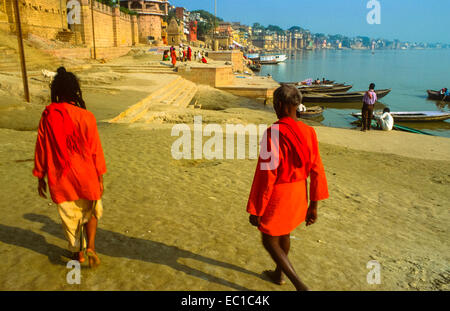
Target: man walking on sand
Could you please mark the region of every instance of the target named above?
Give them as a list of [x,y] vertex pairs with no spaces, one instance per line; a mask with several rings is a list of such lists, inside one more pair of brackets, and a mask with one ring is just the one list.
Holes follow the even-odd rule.
[[363,98],[362,117],[362,124],[361,131],[363,131],[370,130],[373,114],[374,105],[377,100],[377,95],[374,90],[375,88],[375,84],[371,83],[369,87],[369,89],[365,94]]
[[[284,284],[283,273],[287,276],[298,290],[307,290],[306,286],[300,279],[288,258],[290,247],[290,233],[305,220],[307,226],[314,224],[317,219],[317,213],[318,201],[329,197],[326,178],[319,151],[316,134],[313,128],[297,120],[296,111],[302,100],[302,95],[295,86],[284,85],[275,90],[273,103],[276,114],[279,120],[268,128],[261,143],[261,150],[247,206],[247,211],[250,215],[249,220],[252,225],[257,226],[262,233],[262,243],[276,264],[276,270],[264,272],[273,282],[280,285]],[[307,181],[310,177],[309,194],[309,208],[308,205]],[[271,152],[268,158],[266,151]],[[274,164],[273,159],[277,159]]]
[[69,243],[69,250],[73,252],[73,258],[81,263],[85,261],[83,250],[86,243],[82,234],[84,228],[87,236],[87,246],[86,253],[89,258],[89,267],[95,267],[99,265],[100,261],[95,251],[95,240],[98,221],[102,215],[103,174],[106,173],[106,165],[94,115],[86,109],[78,81],[73,73],[66,72],[65,68],[60,67],[51,85],[51,94],[52,104],[46,107],[42,115],[39,125],[35,151],[35,162],[33,173],[38,179],[38,192],[41,197],[46,198],[47,185],[44,178],[47,177],[51,198],[57,204],[58,212],[62,221],[64,233]]

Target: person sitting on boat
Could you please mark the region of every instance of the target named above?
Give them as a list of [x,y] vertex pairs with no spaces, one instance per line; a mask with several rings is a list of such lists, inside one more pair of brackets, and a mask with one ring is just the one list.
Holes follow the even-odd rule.
[[299,104],[298,109],[297,107],[297,111],[301,113],[302,112],[306,112],[307,110],[306,106],[302,104]]
[[394,120],[391,114],[390,115],[390,110],[389,108],[385,108],[382,115],[374,115],[375,120],[376,118],[377,124],[383,131],[390,131],[393,129],[394,121]]
[[450,96],[450,92],[447,88],[443,88],[442,90],[441,88],[440,94],[444,96],[445,97]]

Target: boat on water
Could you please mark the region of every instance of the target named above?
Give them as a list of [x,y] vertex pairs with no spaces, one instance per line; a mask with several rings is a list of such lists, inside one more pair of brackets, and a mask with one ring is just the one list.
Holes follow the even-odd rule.
[[323,85],[303,86],[304,85],[296,87],[303,93],[329,93],[346,92],[350,90],[353,86],[351,85]]
[[429,90],[427,90],[428,96],[429,99],[442,101],[446,101],[450,102],[450,96],[446,96],[442,95],[439,91]]
[[246,57],[251,60],[259,60],[260,56],[260,54],[258,53],[249,53],[245,54]]
[[[439,121],[443,121],[450,118],[450,112],[428,111],[411,111],[409,112],[390,112],[395,122],[426,122]],[[351,113],[356,118],[360,118],[362,113]]]
[[[358,102],[362,102],[364,95],[367,91],[361,91],[359,92],[349,92],[351,93],[342,92],[332,93],[334,92],[320,93],[307,93],[303,95],[303,102],[314,102],[331,103],[335,102],[339,103]],[[377,95],[378,99],[380,99],[384,97],[390,93],[392,89],[383,89],[381,90],[377,90],[375,91]]]
[[287,56],[284,54],[281,54],[277,55],[261,55],[259,59],[260,63],[264,65],[273,64],[277,64],[281,62],[283,62],[287,60]]
[[[427,135],[434,136],[433,134],[413,128],[400,125],[396,124],[394,124],[393,127],[394,130],[398,130],[411,133]],[[377,128],[377,122],[374,120],[372,120],[371,125],[372,128]],[[358,120],[359,121],[355,121],[358,126],[362,125],[361,124],[361,116],[357,116]]]
[[297,117],[300,118],[315,118],[321,116],[324,110],[324,107],[322,106],[314,106],[312,107],[308,107],[306,111],[302,111],[302,112],[297,111]]

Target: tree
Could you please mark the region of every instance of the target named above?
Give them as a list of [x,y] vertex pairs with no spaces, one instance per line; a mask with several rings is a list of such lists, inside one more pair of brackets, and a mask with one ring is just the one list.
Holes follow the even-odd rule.
[[292,32],[302,32],[304,29],[299,26],[291,26],[293,27],[289,28],[289,31]]
[[265,27],[259,23],[254,23],[252,27],[254,31],[255,30],[263,30],[264,32],[265,28]]
[[276,25],[270,25],[265,29],[268,31],[274,32],[278,34],[284,34],[285,32],[282,28]]

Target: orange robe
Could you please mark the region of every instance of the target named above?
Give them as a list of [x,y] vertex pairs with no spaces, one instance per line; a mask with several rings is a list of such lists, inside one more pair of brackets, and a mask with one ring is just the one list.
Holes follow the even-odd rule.
[[44,114],[40,121],[36,143],[35,156],[35,165],[33,171],[33,175],[39,178],[47,176],[50,194],[53,201],[57,204],[68,201],[75,201],[81,199],[92,200],[100,200],[101,194],[99,176],[106,173],[106,165],[94,115],[91,112],[67,103],[53,104],[54,105],[62,105],[61,108],[65,108],[78,132],[82,137],[84,142],[84,146],[79,146],[85,151],[84,156],[78,153],[70,153],[70,166],[63,174],[61,167],[57,162],[58,155],[55,149],[57,142],[55,138],[55,134],[51,133],[53,130],[46,130],[44,122]]
[[[253,215],[261,216],[260,231],[271,236],[282,236],[290,233],[305,220],[308,207],[307,178],[310,177],[309,194],[309,200],[314,201],[324,200],[329,197],[326,178],[319,151],[317,138],[314,129],[300,121],[296,122],[289,118],[296,137],[298,137],[304,151],[309,152],[308,156],[299,155],[299,147],[296,148],[292,138],[281,133],[279,137],[279,164],[277,168],[270,170],[262,170],[261,165],[264,161],[260,154],[247,206],[247,212]],[[273,142],[269,133],[266,144],[273,146]]]
[[173,66],[175,66],[177,61],[177,58],[175,50],[172,50],[171,54],[172,62]]

